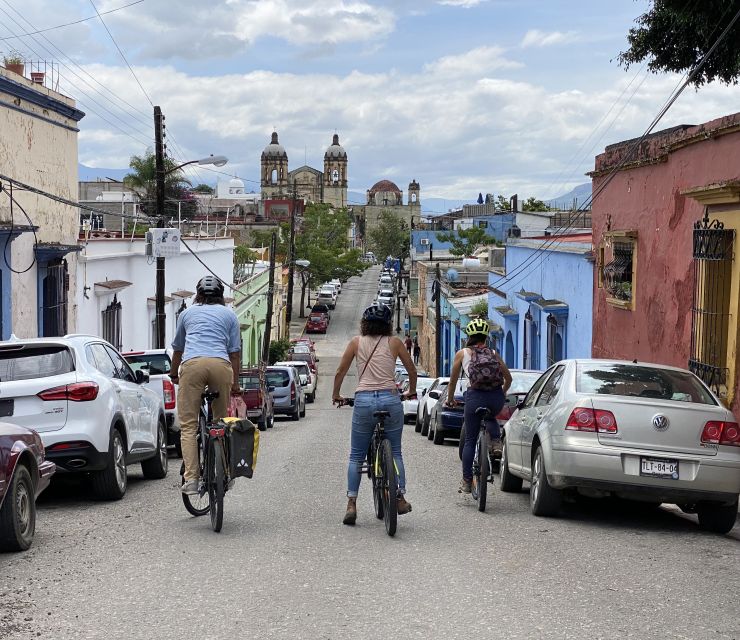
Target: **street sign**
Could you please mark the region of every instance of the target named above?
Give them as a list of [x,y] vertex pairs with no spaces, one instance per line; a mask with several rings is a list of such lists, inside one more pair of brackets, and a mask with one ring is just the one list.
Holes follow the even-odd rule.
[[165,258],[174,257],[180,255],[180,230],[171,228],[151,228],[147,234],[147,244],[151,244],[151,253],[146,255]]

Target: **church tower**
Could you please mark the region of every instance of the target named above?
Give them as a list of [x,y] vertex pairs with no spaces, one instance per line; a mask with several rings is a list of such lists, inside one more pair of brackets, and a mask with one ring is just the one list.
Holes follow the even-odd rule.
[[284,148],[279,142],[277,132],[273,132],[270,144],[267,145],[262,153],[261,160],[261,185],[262,199],[286,198],[289,196],[288,177],[288,157]]
[[408,206],[410,210],[411,228],[414,229],[419,223],[421,219],[421,211],[420,188],[419,184],[415,179],[409,184],[408,191]]
[[334,134],[332,143],[326,150],[324,159],[323,196],[323,202],[331,205],[337,208],[345,207],[347,203],[347,154],[345,150],[339,143],[339,138],[338,134]]

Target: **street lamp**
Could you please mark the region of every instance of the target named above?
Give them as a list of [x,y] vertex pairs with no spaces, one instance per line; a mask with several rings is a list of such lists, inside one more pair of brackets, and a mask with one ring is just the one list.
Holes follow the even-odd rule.
[[210,156],[196,160],[192,160],[181,164],[166,171],[165,175],[171,173],[191,164],[206,165],[213,165],[217,167],[221,167],[227,164],[228,160],[225,156],[219,155],[210,155]]
[[401,332],[400,320],[401,306],[404,305],[407,299],[407,295],[404,293],[399,293],[398,297],[397,312],[397,320],[396,333]]

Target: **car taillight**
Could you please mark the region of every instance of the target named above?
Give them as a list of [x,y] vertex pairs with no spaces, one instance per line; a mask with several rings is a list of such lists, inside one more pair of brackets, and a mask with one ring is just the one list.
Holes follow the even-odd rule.
[[49,451],[55,451],[75,449],[86,448],[90,446],[89,443],[80,441],[81,442],[64,442],[51,445],[45,450]]
[[291,400],[295,399],[296,395],[296,388],[295,383],[292,383],[291,386]]
[[705,424],[701,437],[701,443],[728,445],[731,446],[740,446],[740,429],[739,424],[734,422],[714,421],[710,421]]
[[176,405],[176,397],[174,385],[169,379],[163,377],[162,382],[163,386],[164,406],[166,410],[171,410],[175,409]]
[[48,389],[37,394],[39,398],[45,401],[67,400],[77,402],[91,401],[97,398],[99,388],[97,384],[93,382],[82,382],[68,385],[64,385]]
[[583,407],[576,407],[569,416],[566,426],[566,430],[574,430],[588,432],[611,433],[618,433],[618,428],[616,419],[612,412],[606,410],[594,409]]

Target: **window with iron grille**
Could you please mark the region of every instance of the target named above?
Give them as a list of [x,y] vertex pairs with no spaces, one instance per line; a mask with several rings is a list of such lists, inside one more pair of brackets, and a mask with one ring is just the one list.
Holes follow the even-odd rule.
[[704,381],[719,396],[727,395],[728,371],[728,350],[730,322],[730,305],[735,231],[724,228],[724,224],[716,220],[710,221],[706,212],[704,218],[694,224],[693,239],[694,288],[692,307],[692,327],[689,369]]
[[43,311],[43,337],[49,337],[63,336],[68,333],[68,300],[69,278],[67,261],[61,258],[50,261],[46,266],[46,274],[42,281]]
[[122,318],[122,305],[115,294],[113,299],[109,305],[101,312],[102,320],[102,337],[119,351],[122,349],[122,326],[121,322]]
[[[633,308],[637,240],[634,232],[619,232],[608,234],[604,251],[599,253],[602,261],[600,283],[606,290],[608,294],[608,302],[626,308]],[[611,259],[606,262],[607,256]]]
[[549,314],[547,318],[547,365],[548,367],[562,360],[564,356],[563,349],[563,337],[564,327],[558,323],[557,319],[553,314]]

